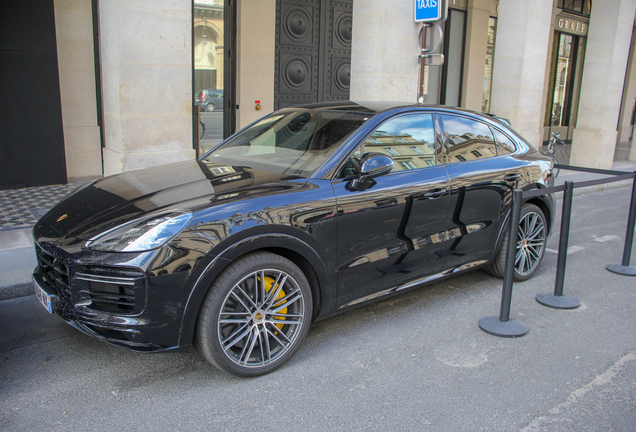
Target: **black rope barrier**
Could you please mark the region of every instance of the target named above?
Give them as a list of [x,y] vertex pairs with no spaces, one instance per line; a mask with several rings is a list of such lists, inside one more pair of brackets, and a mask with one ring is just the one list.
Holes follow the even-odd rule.
[[561,226],[560,233],[556,275],[555,282],[554,294],[548,293],[537,294],[536,299],[539,303],[549,307],[561,309],[573,309],[580,306],[580,301],[573,297],[563,294],[563,290],[568,247],[574,184],[572,181],[566,181],[563,200]]
[[537,295],[536,299],[539,303],[552,308],[565,309],[572,309],[580,306],[580,302],[573,297],[563,294],[573,195],[573,189],[633,179],[632,192],[622,264],[606,265],[607,270],[621,275],[636,276],[636,267],[629,265],[632,249],[636,219],[636,172],[629,172],[597,169],[556,164],[554,168],[613,176],[609,178],[578,182],[566,181],[564,185],[525,191],[514,189],[513,194],[511,216],[509,220],[509,239],[506,252],[506,263],[499,316],[491,316],[483,318],[479,321],[479,327],[484,331],[492,335],[503,337],[521,337],[528,333],[529,329],[523,322],[510,318],[510,312],[517,245],[517,241],[509,241],[517,238],[520,218],[521,206],[524,200],[543,195],[560,192],[564,193],[556,277],[554,294],[547,293]]
[[528,333],[529,329],[523,322],[509,318],[510,312],[514,274],[514,264],[516,255],[518,231],[522,201],[523,191],[515,189],[513,192],[512,209],[512,214],[510,219],[504,278],[500,311],[499,316],[491,316],[483,318],[479,321],[479,327],[485,332],[496,336],[505,337],[521,337]]
[[636,172],[634,172],[634,181],[632,187],[632,192],[625,243],[624,248],[622,263],[621,265],[617,264],[610,264],[606,266],[606,269],[617,274],[629,276],[636,276],[636,266],[630,266],[630,261],[632,250],[636,220]]

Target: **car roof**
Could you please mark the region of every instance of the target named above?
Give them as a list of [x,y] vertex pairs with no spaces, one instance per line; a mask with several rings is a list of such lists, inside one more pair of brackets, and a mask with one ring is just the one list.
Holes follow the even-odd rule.
[[330,110],[340,110],[347,111],[366,112],[374,115],[383,112],[400,109],[409,108],[426,108],[444,112],[463,113],[489,120],[503,121],[508,127],[510,122],[493,114],[477,112],[470,110],[442,105],[416,103],[405,101],[332,101],[330,102],[320,102],[308,104],[291,105],[285,108],[295,109]]

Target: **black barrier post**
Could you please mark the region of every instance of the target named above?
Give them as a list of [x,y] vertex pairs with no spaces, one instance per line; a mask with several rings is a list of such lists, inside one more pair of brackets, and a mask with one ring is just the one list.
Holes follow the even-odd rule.
[[571,214],[573,195],[574,183],[566,180],[563,201],[562,217],[559,244],[558,259],[554,293],[544,293],[536,295],[536,300],[541,304],[548,307],[560,309],[573,309],[580,306],[580,301],[573,297],[563,294],[563,290],[569,237]]
[[632,189],[632,193],[628,221],[627,231],[625,241],[622,265],[614,264],[607,265],[606,269],[614,273],[630,276],[636,276],[636,266],[630,266],[630,261],[634,237],[634,233],[636,222],[636,172],[634,172],[635,177]]
[[479,327],[484,331],[492,335],[503,337],[521,337],[528,333],[529,329],[523,322],[509,318],[514,274],[514,268],[517,250],[517,242],[523,191],[514,189],[513,194],[512,208],[510,220],[509,233],[506,255],[506,263],[503,286],[500,313],[499,317],[493,316],[482,318],[479,322]]

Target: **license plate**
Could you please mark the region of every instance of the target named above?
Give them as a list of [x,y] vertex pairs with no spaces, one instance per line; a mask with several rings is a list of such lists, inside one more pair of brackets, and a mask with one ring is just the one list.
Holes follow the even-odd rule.
[[42,288],[39,285],[34,278],[34,288],[35,294],[44,307],[50,313],[52,313],[52,305],[51,296]]

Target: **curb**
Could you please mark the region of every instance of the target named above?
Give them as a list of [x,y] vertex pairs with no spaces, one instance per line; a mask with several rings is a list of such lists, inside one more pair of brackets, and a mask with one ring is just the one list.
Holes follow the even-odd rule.
[[8,300],[27,296],[34,295],[33,284],[34,283],[30,282],[25,282],[11,285],[3,287],[0,287],[0,301]]

